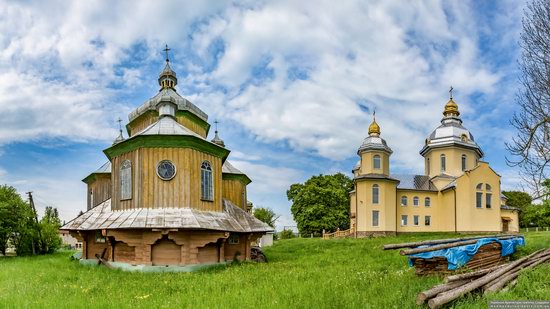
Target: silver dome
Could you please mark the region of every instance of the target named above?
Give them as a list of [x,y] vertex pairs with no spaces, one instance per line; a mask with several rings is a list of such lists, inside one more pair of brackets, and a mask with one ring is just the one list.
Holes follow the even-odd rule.
[[393,152],[384,139],[378,136],[371,135],[367,137],[366,137],[358,150],[358,152],[359,156],[362,152],[370,150],[381,150],[386,152],[390,154]]
[[482,157],[483,153],[482,151],[475,141],[474,137],[469,130],[462,126],[462,121],[459,117],[454,116],[443,118],[441,122],[442,124],[433,131],[426,140],[426,144],[419,153],[423,155],[430,149],[446,146],[455,145],[477,150],[479,156]]

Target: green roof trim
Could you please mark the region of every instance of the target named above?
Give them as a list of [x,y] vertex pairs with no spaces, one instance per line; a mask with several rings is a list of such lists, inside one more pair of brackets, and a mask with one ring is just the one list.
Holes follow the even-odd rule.
[[111,173],[98,173],[94,172],[92,173],[83,179],[82,178],[82,182],[87,183],[85,184],[90,184],[92,182],[96,181],[98,177],[98,175],[111,175]]
[[243,174],[239,174],[223,173],[222,176],[222,180],[236,180],[240,181],[245,185],[247,185],[252,182],[250,178],[247,175]]
[[197,137],[188,135],[138,135],[110,147],[103,151],[110,160],[114,157],[141,148],[189,148],[210,154],[225,160],[231,151],[224,148]]
[[157,110],[148,110],[131,121],[126,125],[126,129],[129,136],[133,135],[132,134],[131,129],[131,124],[135,122],[139,121],[148,116],[151,117],[158,117],[159,115],[159,114]]

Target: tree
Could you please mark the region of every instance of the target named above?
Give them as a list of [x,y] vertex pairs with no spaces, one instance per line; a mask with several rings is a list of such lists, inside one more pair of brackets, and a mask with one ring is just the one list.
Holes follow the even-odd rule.
[[280,240],[281,239],[290,239],[295,237],[293,231],[289,229],[285,229],[279,233]]
[[534,0],[527,5],[523,22],[523,29],[520,39],[520,44],[522,51],[520,65],[521,76],[520,81],[522,86],[517,96],[517,103],[520,109],[513,117],[511,122],[517,131],[516,137],[506,145],[513,157],[512,159],[507,158],[508,163],[513,166],[519,166],[523,177],[533,194],[534,199],[541,198],[542,180],[550,178],[549,164],[550,160],[550,64],[550,15],[550,4],[545,0]]
[[319,235],[322,233],[323,229],[329,231],[333,231],[337,229],[349,229],[349,193],[353,187],[353,183],[350,178],[341,173],[331,175],[324,175],[314,176],[302,184],[292,184],[287,192],[288,199],[292,202],[291,211],[300,233],[304,235],[313,233]]
[[45,216],[41,219],[40,224],[43,248],[42,248],[45,253],[52,253],[60,247],[62,242],[59,233],[59,229],[61,226],[61,221],[60,221],[57,209],[50,206],[47,206],[45,210]]
[[279,218],[271,209],[267,208],[259,207],[260,208],[255,208],[253,214],[256,218],[274,228],[276,220]]
[[505,195],[507,199],[507,205],[518,208],[521,210],[523,210],[530,206],[532,202],[532,198],[531,197],[528,193],[520,191],[502,191],[503,195]]
[[26,202],[22,200],[21,196],[17,192],[15,188],[5,185],[0,185],[0,251],[4,256],[7,248],[8,241],[14,242],[19,235],[23,232],[21,227],[25,225],[24,222],[30,217],[29,208]]

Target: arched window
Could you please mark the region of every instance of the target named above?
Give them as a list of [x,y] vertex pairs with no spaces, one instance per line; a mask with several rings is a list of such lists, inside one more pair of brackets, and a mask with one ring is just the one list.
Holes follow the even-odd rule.
[[131,161],[129,160],[125,160],[121,163],[120,168],[119,174],[120,180],[120,196],[121,200],[131,199],[132,195],[132,172]]
[[482,203],[483,199],[483,185],[484,184],[480,183],[476,186],[476,208],[481,208],[483,207]]
[[407,196],[402,196],[401,199],[401,205],[403,206],[407,206],[408,202]]
[[201,198],[204,200],[212,201],[213,199],[213,190],[212,169],[210,164],[208,161],[204,161],[201,165]]
[[492,189],[492,188],[489,184],[485,184],[486,190],[486,208],[491,208],[492,204],[491,201],[492,197],[492,193],[490,193]]
[[413,198],[413,206],[419,206],[419,197],[415,196]]
[[440,158],[441,168],[441,173],[444,173],[446,170],[446,158],[444,154],[441,154]]
[[430,207],[431,205],[431,201],[429,197],[426,197],[425,200],[425,207]]
[[492,187],[488,184],[486,184],[486,191],[490,192],[492,189]]
[[373,158],[373,168],[376,169],[380,169],[381,167],[381,160],[380,155],[374,155]]
[[378,204],[379,202],[379,186],[376,184],[375,183],[372,187],[372,203],[374,204]]
[[467,157],[464,153],[461,158],[462,167],[462,171],[465,171],[467,168]]

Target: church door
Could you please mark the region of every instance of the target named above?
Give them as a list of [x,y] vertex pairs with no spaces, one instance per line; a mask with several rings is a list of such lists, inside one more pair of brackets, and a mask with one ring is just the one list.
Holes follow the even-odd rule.
[[509,230],[509,221],[507,220],[502,220],[503,232],[508,232]]

